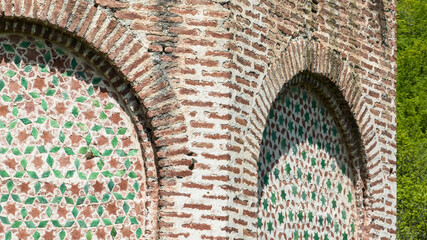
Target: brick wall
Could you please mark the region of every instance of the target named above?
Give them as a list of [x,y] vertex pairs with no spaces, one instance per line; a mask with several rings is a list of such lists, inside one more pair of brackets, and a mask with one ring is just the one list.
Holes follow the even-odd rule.
[[224,1],[195,0],[173,1],[99,0],[0,0],[1,32],[17,33],[39,37],[54,42],[75,53],[115,82],[121,96],[135,96],[141,124],[136,127],[141,133],[140,140],[146,176],[147,218],[142,237],[150,238],[213,239],[246,239],[257,238],[258,194],[258,162],[262,137],[269,110],[284,85],[292,83],[299,73],[311,73],[319,82],[312,84],[332,100],[329,107],[344,117],[336,119],[346,132],[347,144],[363,179],[359,186],[364,218],[359,230],[365,239],[394,238],[396,217],[395,204],[396,188],[395,165],[395,85],[396,57],[395,34],[396,16],[395,1]]

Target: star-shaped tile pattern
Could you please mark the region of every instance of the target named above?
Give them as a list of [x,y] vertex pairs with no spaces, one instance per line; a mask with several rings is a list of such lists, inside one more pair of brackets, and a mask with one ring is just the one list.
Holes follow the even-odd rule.
[[274,103],[268,116],[261,146],[259,169],[259,191],[260,199],[258,221],[258,231],[260,239],[356,239],[358,218],[356,206],[356,190],[353,183],[355,178],[350,163],[349,155],[338,127],[331,113],[317,93],[304,85],[297,85],[289,89],[283,90]]
[[144,230],[144,209],[137,206],[144,206],[145,179],[141,149],[134,123],[126,104],[111,82],[83,59],[59,45],[45,40],[26,36],[1,34],[0,39],[0,118],[0,178],[3,183],[0,187],[0,238],[5,239],[99,239],[124,238],[135,239],[140,238]]

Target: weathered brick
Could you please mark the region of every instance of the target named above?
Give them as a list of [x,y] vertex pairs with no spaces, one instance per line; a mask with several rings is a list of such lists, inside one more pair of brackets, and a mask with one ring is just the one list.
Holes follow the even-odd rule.
[[[288,117],[297,114],[297,110],[284,107],[283,125],[279,116],[268,114],[277,98],[297,84],[304,84],[327,100],[326,109],[333,115],[351,157],[361,171],[360,180],[353,185],[358,195],[352,196],[364,220],[356,223],[356,239],[391,239],[396,233],[395,169],[396,139],[395,101],[396,73],[395,5],[389,4],[380,10],[374,2],[322,1],[307,4],[297,1],[263,1],[254,5],[246,0],[231,2],[203,0],[174,1],[165,3],[117,0],[76,1],[50,0],[28,1],[3,1],[0,16],[24,16],[24,18],[2,18],[0,28],[6,37],[8,32],[19,33],[5,39],[19,42],[22,34],[49,40],[48,47],[57,43],[65,46],[65,56],[75,51],[86,59],[87,65],[111,82],[112,90],[96,85],[93,90],[102,92],[104,98],[120,102],[138,138],[134,142],[127,138],[118,142],[117,147],[140,142],[142,161],[134,161],[135,156],[129,156],[130,171],[145,173],[137,182],[145,182],[134,197],[144,199],[140,206],[130,204],[132,210],[139,213],[136,219],[141,225],[143,239],[168,238],[228,240],[266,238],[268,234],[280,234],[280,227],[270,231],[257,228],[260,202],[258,195],[258,165],[266,156],[262,153],[265,125],[270,118],[279,122],[274,125],[276,135],[292,133],[295,138],[300,132],[313,131],[313,124],[302,115],[291,128]],[[3,88],[4,95],[15,99],[14,82],[20,83],[20,77]],[[61,97],[62,93],[44,99],[51,112]],[[115,176],[113,194],[124,188],[126,178]],[[38,79],[25,75],[29,87],[40,86],[40,94],[46,91]],[[25,238],[34,234],[22,227],[11,238]],[[12,145],[18,142],[25,146],[26,132],[13,136]],[[306,174],[300,180],[296,169],[291,172],[296,179],[295,186],[308,183]],[[385,15],[387,28],[382,30],[378,21],[369,21],[379,15]],[[73,231],[63,228],[66,235],[76,239],[87,234],[73,236],[81,228],[73,227]],[[298,219],[298,203],[287,204],[286,209],[294,210],[294,220]],[[136,238],[136,232],[128,236],[119,228],[115,228],[119,238]],[[274,167],[283,161],[273,154],[270,171],[274,174]],[[105,165],[99,175],[103,177],[112,159],[102,156]],[[90,233],[103,239],[113,232],[109,229],[104,236],[101,229]],[[324,186],[320,182],[314,198],[320,201]],[[0,105],[0,118],[17,117],[8,108],[3,117]],[[117,116],[108,118],[104,122],[119,122],[121,127],[126,119],[119,120]],[[106,147],[110,142],[100,138],[95,147]],[[50,66],[49,80],[59,70],[58,66]],[[109,200],[103,214],[116,210]],[[90,135],[94,138],[114,136],[102,132]],[[90,110],[109,113],[110,109],[101,106]],[[303,173],[315,171],[312,165],[300,168]],[[93,104],[87,100],[63,107]],[[301,103],[299,111],[307,111],[311,104]],[[37,53],[42,64],[50,56]],[[31,157],[26,157],[27,169],[33,167]],[[53,50],[50,62],[56,62],[59,58]],[[23,187],[20,182],[14,185],[13,192]],[[387,45],[375,40],[386,36]],[[1,65],[12,63],[17,59],[6,59]],[[340,231],[329,237],[343,238]],[[6,131],[28,130],[23,126]],[[84,203],[75,207],[82,214]],[[332,177],[333,171],[325,171],[324,176]],[[49,123],[41,129],[40,136],[49,127]],[[39,229],[42,238],[50,238],[43,231]],[[91,117],[89,110],[78,114]],[[318,208],[304,204],[304,210]],[[53,27],[37,24],[48,21]],[[19,113],[30,107],[17,107]],[[326,233],[326,226],[315,226]],[[282,199],[276,194],[276,206]],[[81,74],[83,66],[73,72]],[[90,164],[84,158],[79,164]],[[357,215],[347,211],[348,218]],[[303,158],[297,154],[292,161]],[[99,116],[98,112],[87,127]],[[19,53],[23,48],[5,56]],[[89,90],[81,88],[80,95]],[[26,71],[15,71],[18,76]],[[72,190],[68,185],[65,195]],[[70,59],[65,65],[73,65]],[[23,57],[23,64],[29,65]],[[129,179],[129,186],[135,183]],[[262,226],[268,228],[267,221]]]

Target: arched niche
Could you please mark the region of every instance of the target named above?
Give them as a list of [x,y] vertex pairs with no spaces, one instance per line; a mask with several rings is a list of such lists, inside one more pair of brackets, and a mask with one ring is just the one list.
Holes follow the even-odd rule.
[[358,239],[364,235],[360,232],[364,216],[363,198],[364,184],[364,165],[360,156],[357,142],[350,142],[360,137],[356,134],[350,135],[352,130],[343,128],[343,121],[348,128],[353,125],[349,111],[343,104],[341,108],[336,107],[340,101],[328,89],[327,80],[306,72],[297,75],[290,81],[283,86],[273,103],[268,114],[261,142],[258,166],[258,239]]
[[152,220],[153,205],[147,191],[146,156],[152,155],[151,145],[144,128],[144,112],[133,92],[125,89],[121,76],[107,75],[91,63],[63,45],[38,37],[15,33],[1,33],[0,39],[0,178],[2,183],[0,189],[0,237],[7,239],[26,239],[32,237],[36,239],[108,239],[112,238],[129,239],[144,238],[147,233],[146,226],[153,225]]

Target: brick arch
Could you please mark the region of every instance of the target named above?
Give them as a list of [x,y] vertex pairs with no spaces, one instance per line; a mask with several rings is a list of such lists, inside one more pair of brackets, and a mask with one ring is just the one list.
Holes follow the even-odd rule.
[[[134,40],[132,34],[116,20],[107,16],[103,9],[89,5],[84,1],[70,1],[64,6],[60,0],[51,4],[41,3],[37,1],[24,1],[27,3],[21,6],[21,1],[6,1],[4,4],[0,3],[0,33],[19,33],[43,38],[61,44],[90,62],[110,79],[114,78],[119,79],[113,84],[121,95],[134,94],[140,103],[144,113],[144,124],[136,127],[140,130],[144,130],[141,137],[147,141],[141,141],[141,148],[145,150],[145,168],[147,180],[147,208],[150,210],[148,214],[144,234],[147,239],[157,239],[159,211],[159,175],[173,175],[177,172],[182,175],[189,175],[192,171],[175,170],[169,159],[186,153],[186,141],[184,141],[186,132],[184,115],[180,111],[178,102],[165,74],[161,71],[155,72],[156,67],[142,43]],[[180,138],[179,142],[173,142],[174,138]],[[159,161],[163,167],[159,169]],[[97,26],[101,26],[100,30]]]
[[372,226],[366,221],[371,218],[372,212],[370,198],[375,195],[369,189],[370,181],[367,166],[367,162],[374,158],[379,152],[365,149],[364,146],[369,146],[375,133],[370,132],[373,124],[369,120],[366,103],[361,89],[351,67],[343,59],[338,51],[327,48],[316,42],[301,40],[290,43],[284,52],[270,63],[268,72],[255,97],[247,133],[247,148],[253,160],[257,161],[264,128],[270,108],[281,90],[285,87],[300,84],[307,84],[316,90],[326,101],[327,106],[334,114],[339,126],[343,131],[344,138],[348,149],[353,149],[350,153],[351,158],[356,160],[356,166],[360,168],[361,181],[359,185],[364,210],[361,216],[363,231],[368,233]]
[[[154,73],[155,65],[146,49],[147,47],[134,38],[132,34],[114,18],[109,17],[103,9],[89,5],[84,1],[70,1],[65,6],[60,0],[50,4],[42,4],[37,1],[26,1],[26,5],[20,5],[21,1],[13,0],[0,5],[0,31],[19,32],[43,37],[67,46],[95,63],[102,70],[112,68],[110,75],[119,74],[133,89],[140,99],[142,104],[146,107],[149,115],[154,118],[167,112],[172,115],[178,115],[170,112],[178,107],[174,92],[170,86],[164,73]],[[48,31],[40,32],[45,25]],[[72,37],[72,41],[67,40]]]
[[[140,69],[138,73],[132,73],[132,69],[136,66],[140,66],[149,65],[149,55],[145,52],[137,51],[145,47],[141,43],[133,39],[132,34],[126,32],[126,28],[120,24],[117,20],[110,18],[104,10],[90,5],[84,1],[69,1],[68,4],[64,4],[60,1],[41,3],[37,1],[26,1],[26,4],[21,5],[21,1],[15,1],[6,1],[3,6],[0,4],[0,16],[5,19],[23,19],[38,22],[56,29],[60,29],[66,33],[71,34],[82,42],[93,47],[116,67],[132,82],[151,68]],[[119,41],[121,37],[124,41]]]
[[[277,58],[271,62],[268,72],[256,95],[252,109],[251,127],[248,127],[250,135],[254,137],[250,142],[256,146],[261,141],[260,137],[263,129],[259,126],[264,126],[267,114],[273,102],[284,85],[299,81],[295,76],[305,72],[317,78],[319,82],[312,82],[320,90],[328,92],[337,101],[332,101],[338,114],[347,118],[353,118],[353,123],[347,119],[342,119],[341,125],[346,127],[352,131],[347,134],[349,136],[363,136],[366,132],[366,127],[362,128],[364,121],[364,117],[365,103],[361,89],[350,66],[341,60],[339,53],[331,49],[326,48],[317,42],[313,43],[302,40],[292,42],[284,52]],[[349,139],[354,142],[354,138]],[[345,106],[345,110],[341,109]]]

